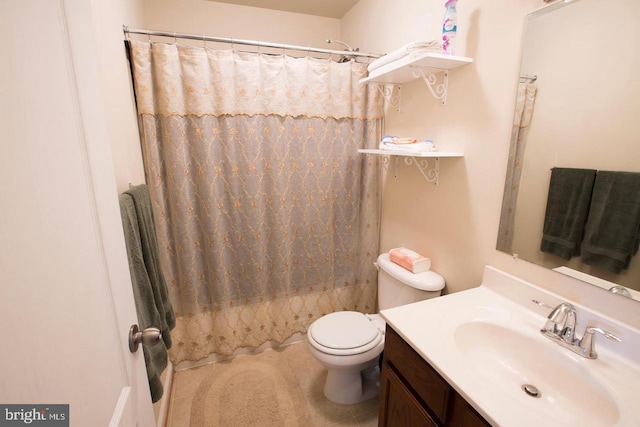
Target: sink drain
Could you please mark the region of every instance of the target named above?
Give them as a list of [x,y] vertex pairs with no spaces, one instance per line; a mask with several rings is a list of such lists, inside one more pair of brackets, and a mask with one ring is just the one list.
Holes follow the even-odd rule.
[[527,395],[538,398],[541,397],[541,393],[538,389],[538,388],[533,385],[529,384],[523,384],[521,387],[522,389]]

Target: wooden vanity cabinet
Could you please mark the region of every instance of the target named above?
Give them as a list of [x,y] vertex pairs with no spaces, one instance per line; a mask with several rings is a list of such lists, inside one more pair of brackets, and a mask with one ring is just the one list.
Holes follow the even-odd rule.
[[379,426],[391,427],[400,426],[414,427],[427,426],[485,427],[490,425],[408,344],[387,324],[382,370],[379,418]]

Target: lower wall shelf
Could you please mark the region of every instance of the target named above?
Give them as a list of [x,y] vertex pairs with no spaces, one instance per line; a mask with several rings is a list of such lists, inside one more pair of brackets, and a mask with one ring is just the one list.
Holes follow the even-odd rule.
[[[404,158],[404,163],[408,165],[414,164],[427,181],[437,185],[439,180],[439,158],[451,158],[462,157],[465,155],[461,152],[420,152],[398,151],[375,149],[359,149],[358,152],[365,154],[374,154],[383,156],[382,161],[385,168],[388,169],[392,155],[395,159],[394,166],[394,176],[397,176],[397,169],[400,156]],[[434,167],[430,167],[429,159],[433,159]]]

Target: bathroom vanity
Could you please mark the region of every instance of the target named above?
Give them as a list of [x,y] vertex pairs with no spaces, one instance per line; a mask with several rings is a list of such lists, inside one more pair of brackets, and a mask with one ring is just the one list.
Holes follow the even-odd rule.
[[391,327],[387,326],[381,384],[379,426],[451,426],[478,427],[491,426],[405,341]]
[[[411,425],[438,426],[503,426],[538,427],[542,425],[565,426],[638,426],[640,408],[637,404],[637,388],[640,383],[640,333],[635,326],[614,320],[610,315],[596,311],[576,300],[568,301],[556,294],[491,267],[486,266],[481,286],[464,291],[381,311],[387,325],[381,383],[379,426]],[[566,331],[564,327],[552,328],[548,322],[559,317],[576,332],[573,348],[540,331]],[[578,352],[578,340],[596,328],[603,330],[592,339],[594,358],[588,358]],[[571,306],[571,316],[557,316],[557,307]],[[621,341],[605,339],[604,331],[613,335]]]

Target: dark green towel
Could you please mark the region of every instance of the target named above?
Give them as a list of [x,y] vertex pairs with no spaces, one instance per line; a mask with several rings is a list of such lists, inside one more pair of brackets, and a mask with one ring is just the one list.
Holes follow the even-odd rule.
[[629,266],[632,256],[637,252],[640,227],[640,173],[599,171],[595,181],[589,217],[582,246],[582,262],[617,274]]
[[133,201],[140,230],[140,239],[142,247],[142,254],[144,258],[144,264],[147,270],[153,290],[155,305],[161,316],[162,324],[163,339],[167,348],[171,348],[171,338],[168,332],[175,327],[175,316],[168,296],[168,292],[165,280],[160,267],[159,254],[151,201],[147,185],[142,184],[137,186],[132,187],[124,193],[130,195]]
[[553,168],[551,175],[543,229],[543,236],[540,248],[542,252],[553,254],[567,260],[580,254],[580,244],[582,240],[586,220],[591,200],[591,195],[596,174],[596,170],[588,169]]
[[144,184],[133,188],[121,195],[119,200],[134,296],[139,326],[142,329],[154,326],[161,330],[163,341],[153,346],[143,346],[144,355],[153,403],[162,398],[163,388],[160,377],[167,365],[167,349],[171,347],[170,330],[175,327],[175,318],[171,304],[169,300],[166,284],[159,265],[157,242],[148,190]]

